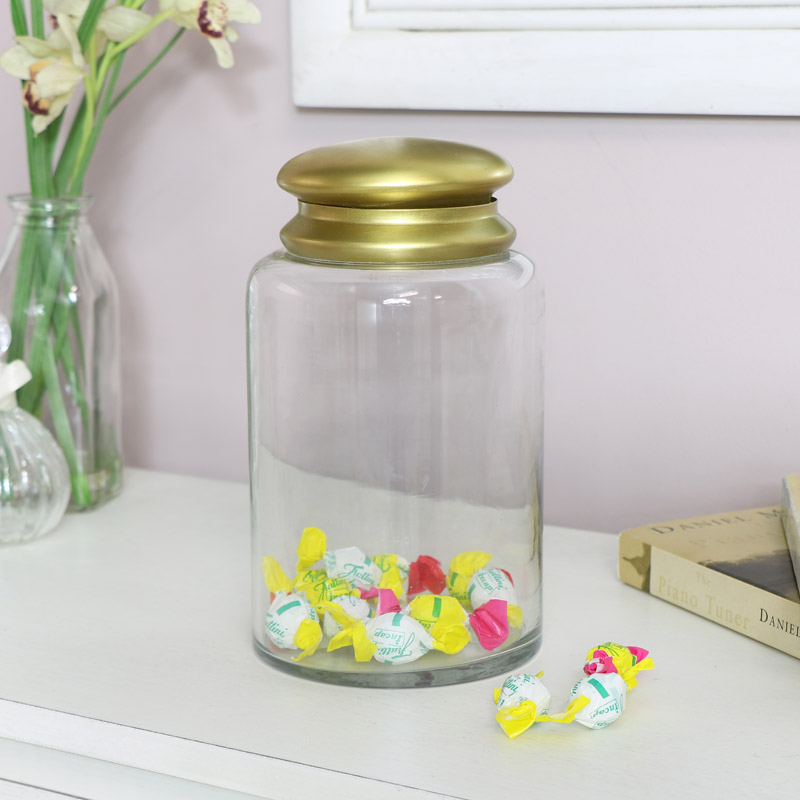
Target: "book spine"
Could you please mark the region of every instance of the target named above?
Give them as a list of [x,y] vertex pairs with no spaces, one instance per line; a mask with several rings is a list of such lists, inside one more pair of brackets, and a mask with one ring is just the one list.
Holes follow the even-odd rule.
[[781,517],[787,542],[798,587],[800,590],[800,474],[785,476],[782,482],[781,507]]
[[[638,540],[623,534],[620,540],[620,578],[631,585],[704,618],[782,651],[796,658],[800,658],[800,605],[789,600]],[[646,574],[630,570],[631,552],[650,563]]]

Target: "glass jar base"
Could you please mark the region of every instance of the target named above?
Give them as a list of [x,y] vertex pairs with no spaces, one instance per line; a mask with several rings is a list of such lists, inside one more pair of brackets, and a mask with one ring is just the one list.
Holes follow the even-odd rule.
[[72,478],[73,490],[67,512],[81,512],[93,510],[115,498],[121,493],[123,486],[123,476],[122,459],[117,459],[106,467],[91,473],[81,476],[84,481],[81,491],[76,490],[76,477]]
[[367,688],[412,688],[449,685],[484,679],[513,670],[529,660],[539,651],[542,641],[541,626],[508,648],[496,653],[488,653],[481,658],[456,664],[426,668],[423,663],[432,657],[453,658],[436,653],[430,653],[421,660],[407,665],[380,665],[373,661],[368,664],[358,664],[352,661],[352,653],[346,654],[354,666],[352,670],[327,669],[298,663],[276,655],[268,650],[254,637],[253,642],[255,651],[266,663],[283,671],[303,678],[326,683]]

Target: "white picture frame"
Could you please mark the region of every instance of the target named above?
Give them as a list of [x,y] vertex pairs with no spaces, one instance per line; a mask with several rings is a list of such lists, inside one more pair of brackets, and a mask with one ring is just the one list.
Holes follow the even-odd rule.
[[294,103],[301,107],[735,115],[800,116],[800,0],[774,0],[767,6],[748,0],[658,0],[645,4],[634,0],[291,0],[292,71]]

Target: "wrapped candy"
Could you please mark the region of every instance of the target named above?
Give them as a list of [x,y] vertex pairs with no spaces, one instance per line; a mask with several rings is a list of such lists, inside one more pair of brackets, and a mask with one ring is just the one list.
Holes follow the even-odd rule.
[[510,630],[510,623],[508,609],[508,604],[505,600],[493,599],[481,606],[468,616],[468,621],[479,643],[483,649],[491,651],[502,645],[507,640]]
[[318,528],[314,527],[307,527],[303,531],[297,550],[298,561],[296,569],[298,573],[314,565],[322,559],[326,551],[326,536],[324,532]]
[[371,557],[372,561],[381,569],[382,575],[379,584],[379,588],[384,589],[391,589],[399,600],[405,593],[404,586],[404,582],[407,578],[410,566],[407,560],[395,554],[384,554]]
[[332,651],[353,644],[356,661],[368,661],[372,658],[387,664],[404,664],[416,660],[433,648],[433,641],[430,635],[419,622],[404,614],[396,613],[382,615],[371,620],[366,625],[359,621],[354,626],[345,628],[330,641],[327,650]]
[[348,581],[340,578],[324,578],[314,583],[306,584],[303,589],[306,597],[315,606],[323,602],[330,601],[338,597],[345,595],[350,595],[359,596],[358,590],[353,588]]
[[517,603],[516,591],[509,574],[503,570],[495,568],[483,568],[476,571],[468,581],[467,594],[472,607],[476,609],[492,599],[504,600],[511,605]]
[[386,613],[399,613],[401,609],[398,597],[393,590],[380,588],[380,589],[373,588],[368,590],[360,590],[360,597],[365,600],[377,599],[376,608],[376,617]]
[[323,601],[318,607],[318,611],[326,612],[323,621],[323,631],[325,635],[332,637],[339,633],[344,627],[353,625],[358,621],[367,621],[371,616],[372,610],[368,601],[353,595],[341,595],[329,601]]
[[324,569],[316,568],[301,570],[294,579],[293,586],[293,590],[304,592],[308,586],[312,586],[321,582],[327,580],[327,573]]
[[638,647],[626,647],[612,642],[608,642],[591,649],[587,655],[583,670],[586,675],[618,673],[627,685],[629,690],[638,685],[635,677],[638,672],[654,668],[653,658],[648,657],[648,651]]
[[271,604],[266,616],[265,625],[267,636],[278,648],[303,651],[291,660],[299,661],[314,653],[322,638],[322,633],[317,614],[313,606],[301,595],[287,594],[279,592]]
[[346,627],[329,642],[328,650],[332,651],[349,645],[353,645],[356,661],[368,661],[373,657],[382,663],[398,665],[413,662],[434,648],[446,652],[453,642],[448,625],[440,620],[432,625],[430,633],[416,620],[405,614],[398,613],[380,615],[366,623],[358,622],[351,627]]
[[292,589],[292,583],[276,559],[271,556],[266,556],[262,558],[262,570],[265,582],[272,595],[272,600],[278,592],[289,593]]
[[368,589],[379,585],[383,573],[380,567],[374,563],[358,547],[349,547],[331,551],[326,551],[324,555],[324,563],[329,578],[344,579],[355,589]]
[[408,612],[410,617],[416,620],[430,633],[436,630],[435,636],[440,645],[436,648],[450,655],[461,651],[469,642],[470,637],[465,625],[466,613],[456,598],[446,596],[426,594],[414,597],[409,606]]
[[408,588],[407,592],[409,596],[427,591],[433,594],[441,594],[446,586],[446,577],[438,560],[430,556],[422,555],[409,565]]
[[456,555],[450,562],[446,583],[450,595],[456,598],[465,606],[469,605],[468,587],[469,581],[476,571],[485,567],[491,559],[491,555],[481,551],[469,551]]
[[591,729],[599,729],[607,726],[619,718],[625,707],[625,700],[628,686],[618,673],[599,673],[594,675],[585,677],[575,684],[571,692],[571,700],[565,712],[553,715],[544,715],[542,719],[562,723],[568,723],[575,721]]
[[[468,598],[475,611],[469,616],[470,623],[484,649],[492,650],[504,643],[508,637],[509,627],[522,628],[522,611],[517,602],[516,592],[510,576],[505,570],[494,568],[483,568],[476,571],[468,583]],[[500,603],[491,601],[502,601],[505,605],[505,618]]]
[[543,673],[539,671],[537,675],[524,674],[512,675],[504,682],[502,688],[494,690],[494,698],[497,708],[496,719],[510,739],[515,738],[548,714],[552,696],[540,679]]

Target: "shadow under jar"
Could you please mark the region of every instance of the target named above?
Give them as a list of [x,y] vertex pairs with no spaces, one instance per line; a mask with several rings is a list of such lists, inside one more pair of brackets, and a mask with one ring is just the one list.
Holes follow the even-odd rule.
[[[538,652],[541,638],[541,549],[543,292],[535,267],[524,255],[508,250],[516,232],[498,213],[492,193],[512,178],[506,161],[480,148],[438,140],[391,138],[352,142],[310,151],[288,162],[278,175],[280,186],[300,198],[298,215],[280,232],[285,249],[260,260],[251,274],[247,295],[253,606],[254,640],[257,652],[271,665],[303,676],[335,683],[377,687],[432,686],[488,677],[514,668]],[[444,608],[463,620],[448,629],[435,616]],[[348,614],[344,621],[325,604],[334,601]],[[501,628],[497,636],[478,635],[487,625]],[[309,647],[317,624],[322,638]],[[295,637],[298,618],[309,619]],[[329,651],[344,635],[347,645]]]

